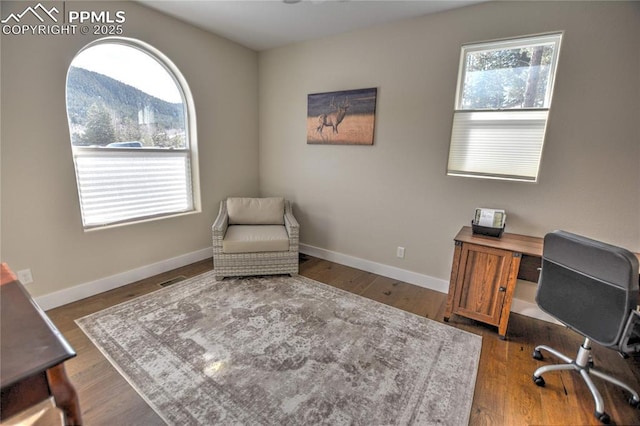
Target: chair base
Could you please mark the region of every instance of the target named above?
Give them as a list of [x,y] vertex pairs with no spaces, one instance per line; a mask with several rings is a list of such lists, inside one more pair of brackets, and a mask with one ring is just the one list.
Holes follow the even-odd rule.
[[217,281],[221,281],[225,279],[226,278],[242,278],[258,276],[282,275],[288,275],[291,277],[295,277],[299,275],[298,273],[278,273],[276,274],[254,274],[232,275],[214,275],[214,279]]
[[587,385],[595,401],[595,410],[594,414],[597,419],[604,424],[610,423],[610,416],[605,412],[603,398],[590,377],[592,375],[600,378],[624,389],[631,394],[629,404],[635,407],[640,406],[640,397],[637,392],[628,385],[621,381],[615,378],[594,368],[591,356],[591,350],[590,341],[587,337],[578,350],[575,360],[561,353],[554,349],[544,345],[539,345],[534,349],[533,358],[540,360],[544,359],[540,351],[544,350],[554,355],[566,363],[560,364],[546,365],[539,368],[533,373],[533,380],[536,385],[541,386],[545,385],[542,375],[550,371],[569,370],[574,370],[578,372]]
[[273,252],[240,253],[234,254],[218,253],[214,250],[213,260],[214,266],[214,275],[217,277],[237,277],[286,274],[297,275],[299,272],[299,256],[297,251]]

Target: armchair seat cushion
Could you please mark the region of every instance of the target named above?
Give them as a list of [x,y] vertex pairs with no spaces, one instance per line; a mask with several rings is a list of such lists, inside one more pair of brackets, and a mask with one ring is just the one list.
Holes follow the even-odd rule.
[[228,227],[227,231],[222,242],[222,253],[245,253],[268,252],[280,252],[289,250],[289,237],[285,227],[280,225],[233,225]]

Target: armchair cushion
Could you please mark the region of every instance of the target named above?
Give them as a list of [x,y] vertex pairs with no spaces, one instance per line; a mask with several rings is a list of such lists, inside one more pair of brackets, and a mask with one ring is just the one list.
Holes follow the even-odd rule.
[[242,226],[229,226],[222,242],[222,249],[223,253],[240,253],[289,251],[289,237],[285,227],[281,225],[244,225]]
[[233,198],[231,197],[227,199],[227,208],[229,219],[229,225],[284,225],[284,198],[279,197],[261,198]]

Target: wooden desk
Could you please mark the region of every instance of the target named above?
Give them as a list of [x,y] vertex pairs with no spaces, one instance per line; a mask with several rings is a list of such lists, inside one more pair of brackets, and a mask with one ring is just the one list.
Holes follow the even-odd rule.
[[[497,326],[500,338],[505,339],[513,295],[517,279],[538,282],[543,248],[543,238],[506,233],[500,238],[473,235],[471,227],[465,225],[455,237],[455,249],[452,266],[449,290],[444,318],[447,322],[453,313],[489,324]],[[640,261],[640,254],[636,255]]]
[[66,425],[81,425],[81,414],[75,389],[67,377],[63,362],[77,355],[72,348],[42,310],[32,299],[29,294],[6,265],[2,263],[0,293],[0,326],[1,340],[0,357],[2,361],[0,365],[0,420],[4,420],[52,396],[64,415]]

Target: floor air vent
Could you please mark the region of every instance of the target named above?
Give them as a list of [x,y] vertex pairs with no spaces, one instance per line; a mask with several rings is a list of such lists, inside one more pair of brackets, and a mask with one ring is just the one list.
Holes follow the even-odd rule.
[[185,280],[187,278],[184,276],[180,276],[176,277],[158,284],[158,286],[162,287],[166,287],[181,281]]

